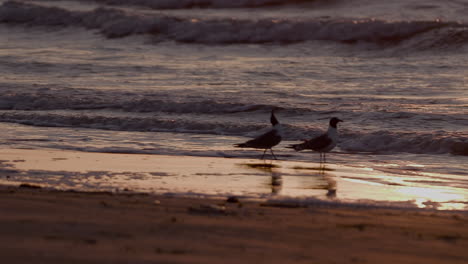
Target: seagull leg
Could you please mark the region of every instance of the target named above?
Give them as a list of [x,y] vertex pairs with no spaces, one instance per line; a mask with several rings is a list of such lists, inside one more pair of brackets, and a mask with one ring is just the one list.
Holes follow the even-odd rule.
[[273,152],[271,148],[270,149],[271,153],[275,160],[277,160],[277,159]]
[[265,150],[261,158],[262,159],[264,159],[265,154],[268,149],[265,149]]

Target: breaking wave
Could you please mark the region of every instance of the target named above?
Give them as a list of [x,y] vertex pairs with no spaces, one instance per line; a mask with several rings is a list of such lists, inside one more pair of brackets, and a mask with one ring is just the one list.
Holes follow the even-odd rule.
[[34,113],[26,111],[27,112],[8,112],[0,113],[0,122],[9,122],[37,126],[60,127],[73,127],[123,131],[140,131],[144,132],[148,131],[157,132],[185,132],[205,134],[228,134],[235,135],[250,131],[254,131],[262,128],[262,125],[243,125],[235,123],[223,122],[207,122],[192,120],[186,120],[182,118],[145,117],[125,116],[110,116],[95,114],[91,115],[81,114]]
[[[171,95],[164,93],[136,93],[113,91],[110,93],[93,93],[93,91],[84,89],[69,90],[63,89],[64,90],[57,89],[45,91],[25,92],[15,92],[3,88],[0,97],[0,110],[38,111],[57,110],[97,110],[102,109],[117,110],[134,113],[163,113],[182,114],[187,113],[210,114],[225,114],[242,112],[263,111],[269,111],[276,106],[268,104],[248,104],[232,102],[222,102],[211,99],[207,99],[193,100],[189,102],[175,98],[167,99]],[[303,111],[306,109],[296,108],[292,108],[288,111]]]
[[[266,124],[255,124],[224,120],[198,120],[182,116],[177,118],[167,118],[160,116],[139,116],[117,115],[112,116],[96,113],[92,114],[80,113],[56,113],[25,111],[6,111],[0,113],[0,122],[9,122],[35,126],[62,127],[72,127],[124,131],[193,133],[222,135],[245,136],[252,137],[260,130],[267,128]],[[465,134],[454,132],[439,131],[432,133],[416,133],[388,131],[386,130],[370,132],[351,132],[346,130],[341,133],[340,146],[342,150],[350,152],[389,153],[401,152],[423,154],[451,154],[468,156],[468,138]],[[321,130],[285,124],[285,140],[297,141],[302,138],[306,138],[311,134],[319,134]]]
[[376,132],[357,134],[354,133],[346,135],[344,141],[340,144],[340,148],[349,151],[363,152],[380,153],[390,153],[401,152],[421,154],[441,154],[468,155],[468,137],[454,133],[448,133],[444,131],[432,133],[412,133],[383,131],[376,131]]
[[176,1],[172,0],[80,0],[84,2],[93,2],[106,5],[127,6],[131,5],[145,7],[155,9],[177,9],[200,8],[250,8],[271,6],[301,4],[302,3],[318,2],[321,0],[249,0],[180,0]]
[[17,24],[32,26],[44,26],[63,27],[76,26],[96,30],[108,38],[114,38],[144,34],[150,35],[161,41],[166,40],[188,43],[215,44],[284,43],[293,43],[318,40],[323,41],[332,41],[344,43],[370,43],[382,45],[398,44],[403,41],[412,39],[416,36],[424,36],[415,43],[419,46],[456,45],[468,43],[468,29],[466,25],[457,22],[431,21],[390,21],[371,19],[361,19],[357,20],[347,19],[270,19],[248,20],[229,18],[206,19],[155,14],[148,15],[111,8],[98,8],[92,11],[71,11],[55,7],[48,7],[12,1],[8,1],[0,7],[0,23]]

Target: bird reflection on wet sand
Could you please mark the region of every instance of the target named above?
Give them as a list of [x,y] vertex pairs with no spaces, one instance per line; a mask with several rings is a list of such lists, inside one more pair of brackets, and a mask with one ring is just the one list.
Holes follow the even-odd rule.
[[[332,199],[336,197],[337,193],[337,184],[335,179],[335,175],[331,173],[334,169],[325,167],[325,163],[321,163],[316,167],[295,166],[290,168],[294,170],[294,173],[288,173],[284,174],[284,169],[279,165],[272,162],[268,162],[251,163],[242,163],[238,165],[250,168],[254,170],[263,172],[269,175],[271,180],[267,183],[270,188],[273,195],[279,195],[283,189],[286,193],[297,188],[304,189],[327,190],[325,197]],[[291,182],[285,186],[288,190],[284,190],[285,189],[283,178],[285,175],[293,177],[298,177],[304,181],[300,186],[291,186],[295,179],[291,178]]]
[[268,173],[271,175],[271,182],[270,184],[271,188],[271,192],[274,196],[275,195],[279,194],[282,188],[282,186],[283,182],[281,173],[279,171],[280,166],[272,163],[262,162],[264,163],[247,163],[239,164],[247,167],[257,170]]
[[329,172],[327,173],[324,171],[333,171],[333,169],[327,169],[325,165],[326,163],[325,161],[320,163],[320,168],[321,168],[319,172],[323,178],[327,181],[328,185],[327,186],[327,192],[326,196],[329,198],[335,198],[337,193],[337,184],[335,179],[333,178],[336,176]]
[[309,187],[304,188],[317,189],[323,189],[327,190],[326,197],[331,198],[335,198],[337,194],[337,184],[335,179],[333,179],[337,176],[331,173],[335,169],[325,167],[325,163],[321,162],[318,167],[305,167],[297,166],[292,169],[299,171],[307,171],[306,175],[311,176],[318,176],[318,179],[324,180],[326,183],[320,183],[314,182],[314,185]]

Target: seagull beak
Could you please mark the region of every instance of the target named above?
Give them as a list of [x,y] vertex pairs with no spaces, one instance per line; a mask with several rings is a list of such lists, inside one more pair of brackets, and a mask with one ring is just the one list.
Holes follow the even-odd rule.
[[345,122],[343,120],[339,119],[338,118],[338,122]]

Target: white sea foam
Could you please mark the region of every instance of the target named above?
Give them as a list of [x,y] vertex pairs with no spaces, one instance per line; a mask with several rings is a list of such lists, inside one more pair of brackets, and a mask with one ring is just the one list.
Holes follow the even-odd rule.
[[[317,40],[324,41],[335,41],[345,43],[356,43],[365,42],[377,44],[396,44],[428,32],[435,32],[426,47],[437,45],[437,40],[444,39],[444,45],[467,43],[466,25],[457,22],[429,21],[389,21],[373,19],[273,19],[244,20],[231,18],[207,19],[156,14],[152,15],[133,13],[111,8],[99,8],[89,12],[81,11],[70,11],[55,7],[45,7],[38,5],[10,1],[3,4],[0,8],[0,23],[24,24],[32,26],[51,26],[58,27],[79,26],[91,29],[97,29],[108,38],[123,37],[132,35],[147,34],[152,35],[162,40],[171,40],[187,43],[222,44],[247,43],[292,43]],[[450,30],[439,30],[446,28]]]
[[[69,113],[59,114],[55,113],[22,111],[8,112],[0,113],[0,121],[17,123],[35,126],[64,127],[89,128],[122,131],[178,132],[223,135],[253,136],[252,132],[265,128],[267,124],[245,124],[237,122],[221,121],[199,121],[183,116],[176,119],[157,117],[142,117],[128,116],[124,114],[111,116],[96,114]],[[373,132],[367,132],[340,133],[340,149],[350,152],[390,153],[401,152],[427,154],[441,154],[448,153],[460,155],[468,155],[468,137],[462,133],[442,131],[435,133],[412,133],[389,131],[377,131]],[[307,138],[312,134],[318,134],[320,130],[289,125],[285,124],[285,140],[299,140],[303,138]]]

